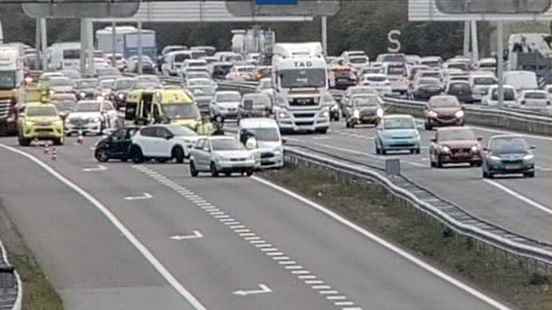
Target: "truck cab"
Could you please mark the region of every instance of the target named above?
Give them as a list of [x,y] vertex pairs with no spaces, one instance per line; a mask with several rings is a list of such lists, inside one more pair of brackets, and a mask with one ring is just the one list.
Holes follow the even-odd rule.
[[18,108],[17,104],[22,101],[20,99],[22,95],[22,88],[24,77],[23,58],[17,47],[0,47],[0,135],[11,134],[15,134],[16,132],[18,112]]
[[329,103],[325,102],[326,95],[329,91],[328,82],[328,68],[322,53],[320,43],[285,43],[275,45],[272,68],[272,80],[275,88],[274,111],[277,123],[282,131],[305,131],[326,133],[330,125],[329,112]]

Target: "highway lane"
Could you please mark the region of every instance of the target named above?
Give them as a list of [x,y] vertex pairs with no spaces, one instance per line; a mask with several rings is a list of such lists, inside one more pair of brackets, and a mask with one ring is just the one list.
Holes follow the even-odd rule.
[[[86,310],[109,309],[120,310],[133,309],[142,310],[158,308],[180,310],[192,309],[171,289],[154,269],[119,232],[87,201],[65,185],[57,181],[44,170],[21,156],[0,148],[0,197],[2,204],[42,266],[46,274],[62,297],[66,309],[75,310]],[[11,139],[1,139],[1,143],[8,142],[13,145],[15,140]]]
[[[443,169],[430,169],[429,164],[427,147],[434,133],[421,130],[424,148],[421,155],[393,155],[381,156],[375,154],[374,141],[375,130],[368,127],[364,128],[346,129],[344,125],[335,123],[328,135],[292,135],[288,137],[290,144],[298,142],[331,153],[383,167],[385,159],[392,158],[401,158],[403,173],[419,184],[426,187],[442,197],[458,204],[473,214],[521,234],[540,240],[552,242],[552,236],[549,231],[552,220],[552,205],[550,201],[548,190],[552,184],[552,171],[549,170],[551,163],[548,155],[552,153],[552,141],[545,137],[528,137],[529,143],[537,145],[536,162],[539,167],[536,178],[532,179],[510,178],[501,178],[490,181],[482,181],[480,168],[458,167],[451,167]],[[494,134],[498,134],[493,129],[475,129],[477,135],[482,136],[485,142]]]
[[[80,146],[70,144],[58,149],[58,161],[48,163],[103,202],[151,251],[183,285],[209,309],[415,309],[494,309],[487,304],[429,273],[303,203],[249,178],[190,178],[185,166],[170,164],[165,165],[149,164],[134,166],[130,164],[112,163],[105,164],[106,170],[85,172],[83,168],[97,167],[91,156],[90,145]],[[256,288],[262,292],[253,296],[239,296],[232,294],[235,290]],[[199,231],[204,238],[179,240],[170,240],[171,235],[190,236]],[[143,200],[125,200],[128,195],[138,196],[149,193],[152,198]],[[25,151],[44,157],[39,149],[25,147]],[[266,284],[272,292],[264,292],[264,287],[257,284]]]

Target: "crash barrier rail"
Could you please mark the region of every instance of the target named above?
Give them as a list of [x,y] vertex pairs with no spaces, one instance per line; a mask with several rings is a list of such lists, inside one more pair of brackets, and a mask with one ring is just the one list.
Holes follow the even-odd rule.
[[219,90],[234,90],[238,91],[243,94],[247,93],[251,93],[255,92],[258,84],[257,82],[239,81],[230,81],[218,80],[216,81],[219,87]]
[[0,241],[0,249],[1,253],[0,262],[0,310],[22,310],[22,304],[23,290],[21,278],[15,269],[10,263],[8,259],[6,249]]
[[510,231],[505,228],[478,218],[474,216],[459,206],[433,193],[426,188],[416,184],[408,178],[400,174],[387,174],[385,168],[356,161],[312,148],[307,146],[287,143],[285,148],[284,157],[287,165],[303,165],[328,170],[341,180],[375,182],[381,185],[395,197],[415,208],[418,212],[443,225],[445,229],[450,229],[459,235],[472,240],[479,249],[486,249],[509,260],[514,259],[525,264],[528,272],[535,273],[549,274],[552,266],[552,245],[525,237]]
[[[528,133],[541,135],[552,136],[552,117],[548,116],[543,116],[533,115],[521,110],[510,110],[488,109],[475,107],[465,106],[465,121],[470,124],[491,127],[507,129]],[[424,109],[427,102],[400,99],[388,97],[384,97],[384,102],[390,112],[410,114],[417,117],[424,117]]]

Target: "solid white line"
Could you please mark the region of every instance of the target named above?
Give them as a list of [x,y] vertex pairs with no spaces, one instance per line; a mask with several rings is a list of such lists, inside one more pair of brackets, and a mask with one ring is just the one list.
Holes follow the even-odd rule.
[[46,164],[32,155],[26,153],[17,149],[1,144],[0,147],[23,156],[27,158],[35,163],[68,187],[72,189],[87,200],[99,210],[122,234],[143,256],[176,291],[183,297],[197,310],[207,310],[196,297],[195,297],[187,290],[181,284],[148,249],[142,242],[138,240],[130,230],[106,207],[93,196]]
[[256,176],[252,176],[251,178],[256,181],[296,199],[336,220],[384,247],[393,252],[401,256],[414,264],[438,277],[475,297],[497,309],[504,310],[509,310],[511,309],[492,298],[464,283],[447,274],[392,244],[370,232],[347,219],[302,196],[266,180]]
[[533,207],[538,209],[548,214],[552,214],[552,209],[540,204],[537,202],[528,198],[525,196],[493,180],[484,179],[483,181],[499,189],[520,200],[528,204]]

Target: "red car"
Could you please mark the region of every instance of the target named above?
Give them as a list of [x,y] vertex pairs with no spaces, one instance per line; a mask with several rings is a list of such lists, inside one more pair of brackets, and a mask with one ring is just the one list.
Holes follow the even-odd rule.
[[435,167],[442,168],[444,164],[468,163],[472,166],[480,167],[482,164],[482,148],[480,144],[483,138],[476,137],[472,129],[468,127],[447,127],[445,128],[439,128],[434,137],[430,146],[429,153],[431,167]]

